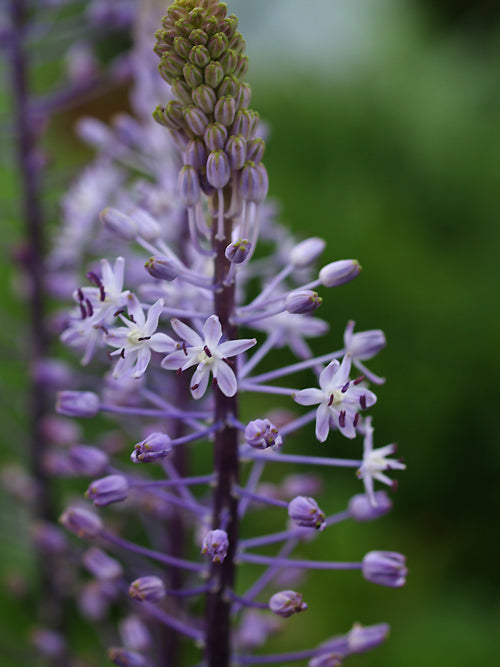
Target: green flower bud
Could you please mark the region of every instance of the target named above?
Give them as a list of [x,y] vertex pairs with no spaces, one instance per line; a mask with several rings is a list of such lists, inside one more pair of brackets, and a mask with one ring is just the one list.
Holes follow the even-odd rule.
[[167,9],[167,14],[169,19],[174,23],[179,20],[188,16],[188,10],[174,3]]
[[177,36],[174,40],[174,48],[177,54],[185,60],[187,59],[191,50],[192,45],[189,39],[185,37]]
[[218,101],[214,109],[214,117],[216,121],[228,127],[233,123],[235,117],[236,109],[236,102],[234,98],[229,96],[222,96]]
[[192,91],[190,87],[186,84],[183,78],[176,78],[171,84],[173,92],[175,96],[182,104],[187,105],[191,104],[193,100],[192,97]]
[[177,101],[174,100],[169,102],[166,106],[159,105],[154,112],[161,115],[162,122],[158,120],[156,114],[154,119],[161,124],[164,125],[170,129],[176,130],[185,126],[182,109],[182,105]]
[[238,79],[243,80],[248,70],[248,56],[241,56],[234,72],[234,76]]
[[203,110],[206,114],[210,114],[213,112],[214,108],[217,98],[215,91],[209,86],[205,84],[199,86],[192,91],[192,100],[196,106]]
[[209,51],[212,59],[217,59],[225,52],[228,47],[228,37],[222,32],[217,32],[210,40],[207,45]]
[[233,50],[239,54],[243,54],[246,49],[246,43],[241,34],[237,32],[229,39],[228,48]]
[[213,16],[208,16],[203,25],[203,29],[209,36],[214,34],[217,32],[218,28],[217,19]]
[[219,97],[226,96],[230,96],[236,98],[239,92],[241,85],[237,78],[233,75],[224,77],[223,81],[218,89],[217,93]]
[[205,46],[201,45],[195,45],[191,50],[189,54],[189,58],[190,62],[200,68],[204,68],[210,61],[210,54],[208,50]]
[[186,63],[183,69],[184,78],[187,84],[192,88],[196,88],[203,83],[203,73],[201,69],[190,63]]
[[251,88],[247,83],[242,83],[239,90],[238,94],[236,98],[237,105],[239,109],[245,108],[249,106],[251,99]]
[[171,51],[166,53],[162,56],[161,63],[163,70],[176,77],[181,76],[185,62],[180,56]]
[[204,73],[205,82],[211,87],[215,89],[219,86],[223,79],[224,75],[224,71],[222,66],[220,62],[216,61],[211,61],[206,67]]
[[200,28],[203,22],[205,17],[205,13],[206,9],[199,7],[195,7],[189,14],[189,18],[191,22],[195,28]]
[[192,45],[201,45],[206,46],[209,38],[207,33],[201,28],[196,28],[191,32],[189,36],[189,40]]
[[189,37],[189,35],[193,29],[197,27],[186,17],[179,20],[175,22],[175,29],[178,35],[185,37]]
[[238,25],[238,20],[235,15],[231,15],[226,17],[223,21],[219,22],[218,28],[220,32],[223,32],[230,40],[236,32]]
[[232,49],[228,49],[223,55],[220,59],[220,63],[222,67],[224,74],[227,75],[232,74],[238,65],[239,57],[238,53]]

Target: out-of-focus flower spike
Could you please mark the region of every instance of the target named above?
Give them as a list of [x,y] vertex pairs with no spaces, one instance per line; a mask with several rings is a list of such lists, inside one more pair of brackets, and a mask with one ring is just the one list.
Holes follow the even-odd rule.
[[92,392],[80,391],[62,391],[57,394],[56,411],[59,414],[72,417],[90,418],[97,415],[100,409],[100,400],[97,394]]
[[122,475],[113,474],[99,479],[91,483],[85,494],[88,499],[92,500],[95,506],[104,506],[125,500],[128,496],[129,486],[127,478]]
[[88,539],[96,537],[103,529],[103,525],[99,517],[92,511],[79,507],[69,506],[58,520],[66,528],[81,538]]
[[324,250],[326,244],[323,239],[316,237],[311,237],[299,243],[293,247],[290,253],[290,261],[296,268],[304,268],[311,265],[317,260]]
[[362,562],[362,573],[365,579],[376,584],[391,587],[402,587],[406,582],[407,569],[405,556],[396,552],[378,551],[371,551],[366,554]]
[[132,582],[129,587],[129,595],[135,600],[142,602],[149,602],[154,603],[158,602],[164,598],[166,594],[165,586],[163,582],[159,577],[153,576],[145,576],[137,579]]

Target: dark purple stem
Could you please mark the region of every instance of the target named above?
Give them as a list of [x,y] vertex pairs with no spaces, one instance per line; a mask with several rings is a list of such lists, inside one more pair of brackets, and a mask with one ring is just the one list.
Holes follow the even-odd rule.
[[[229,548],[224,562],[212,564],[209,579],[211,590],[207,595],[206,612],[206,659],[207,667],[229,667],[231,659],[230,637],[231,633],[231,601],[225,592],[234,589],[235,579],[235,557],[238,541],[238,501],[233,491],[239,477],[238,452],[238,430],[230,424],[229,417],[237,418],[238,410],[237,395],[228,398],[216,386],[215,391],[215,420],[227,424],[215,435],[214,452],[214,470],[217,476],[217,482],[214,492],[212,525],[214,529],[224,526],[228,536]],[[234,284],[223,285],[230,265],[224,254],[229,241],[213,238],[213,247],[216,252],[214,278],[214,284],[223,286],[214,294],[214,311],[221,323],[223,334],[228,340],[237,338],[237,328],[230,322],[235,306],[235,293]],[[224,223],[226,240],[231,238],[231,219],[225,218]],[[213,219],[213,229],[217,230],[217,220]],[[231,367],[236,371],[235,362],[230,360]]]

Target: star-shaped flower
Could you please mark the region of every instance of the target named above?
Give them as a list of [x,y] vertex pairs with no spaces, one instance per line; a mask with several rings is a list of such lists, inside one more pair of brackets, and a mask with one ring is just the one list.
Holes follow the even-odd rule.
[[198,399],[203,396],[208,385],[210,371],[223,394],[227,396],[234,396],[237,390],[237,382],[235,374],[225,359],[244,352],[257,343],[255,339],[242,339],[220,342],[222,335],[222,329],[219,319],[216,315],[211,315],[205,322],[202,329],[203,338],[189,326],[177,319],[172,319],[171,323],[174,330],[185,342],[176,344],[178,349],[170,353],[162,362],[162,367],[167,369],[183,371],[197,364],[190,387],[193,398]]
[[367,418],[364,423],[363,427],[364,431],[364,445],[363,462],[356,474],[363,482],[368,500],[373,507],[377,507],[377,502],[375,497],[373,480],[377,480],[385,484],[394,488],[397,483],[390,479],[384,472],[399,469],[399,470],[406,469],[406,465],[400,460],[386,458],[397,451],[397,446],[392,444],[379,448],[373,450],[373,428],[371,424],[371,418]]
[[316,437],[320,442],[324,442],[328,436],[331,423],[345,436],[351,439],[356,436],[356,425],[359,418],[358,411],[373,406],[376,401],[376,396],[366,388],[358,386],[359,380],[349,381],[349,376],[351,365],[351,356],[346,354],[341,364],[337,360],[333,360],[321,373],[319,377],[320,389],[312,388],[299,391],[294,396],[294,400],[301,405],[313,405],[319,403],[316,419]]
[[158,321],[164,305],[163,299],[159,299],[149,308],[147,318],[145,317],[143,309],[135,295],[130,294],[128,298],[128,307],[129,319],[120,316],[126,326],[117,328],[110,331],[106,343],[118,349],[110,354],[113,356],[120,356],[112,374],[115,379],[132,373],[133,378],[140,378],[146,370],[151,358],[151,350],[164,353],[172,351],[175,347],[175,341],[164,333],[155,333],[158,326]]

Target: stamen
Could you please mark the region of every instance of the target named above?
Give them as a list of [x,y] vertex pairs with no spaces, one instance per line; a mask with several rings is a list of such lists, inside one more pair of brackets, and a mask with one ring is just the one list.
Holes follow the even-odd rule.
[[212,354],[207,345],[205,345],[203,349],[207,356],[210,358],[212,357]]
[[85,299],[86,309],[87,307],[87,312],[89,317],[92,317],[93,313],[93,308],[91,303],[89,299]]
[[333,394],[330,394],[330,398],[328,403],[328,407],[329,407],[333,404],[334,396]]
[[356,385],[360,384],[365,378],[364,374],[363,376],[362,374],[361,376],[354,380],[353,379],[353,384]]
[[146,340],[150,340],[151,338],[151,336],[146,336],[142,337],[139,337],[137,340],[138,342]]
[[119,356],[124,359],[125,359],[125,351],[123,347],[120,352],[120,355]]
[[366,409],[366,397],[364,394],[360,397],[359,402],[360,404],[362,409]]
[[341,392],[344,393],[348,390],[350,383],[350,381],[347,381],[343,387],[341,388]]
[[346,423],[346,412],[344,411],[340,411],[339,416],[339,423],[340,427],[344,428]]

